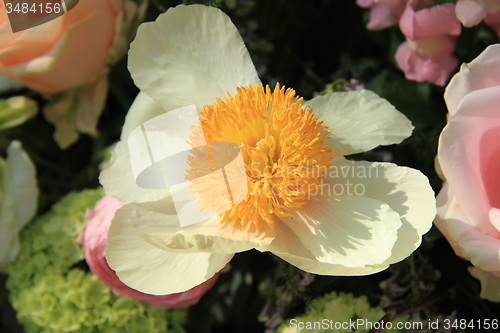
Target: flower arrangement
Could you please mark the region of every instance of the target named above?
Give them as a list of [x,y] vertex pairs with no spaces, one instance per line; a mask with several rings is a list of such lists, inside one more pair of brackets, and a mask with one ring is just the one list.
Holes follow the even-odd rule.
[[[47,332],[175,332],[182,333],[246,332],[497,332],[500,307],[498,148],[500,128],[498,107],[500,0],[367,0],[345,1],[189,0],[0,0],[0,333]],[[40,13],[43,3],[59,12]]]

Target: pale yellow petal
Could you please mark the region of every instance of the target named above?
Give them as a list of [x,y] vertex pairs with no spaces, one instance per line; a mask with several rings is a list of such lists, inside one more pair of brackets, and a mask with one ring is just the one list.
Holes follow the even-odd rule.
[[338,264],[334,264],[319,262],[312,254],[309,250],[305,248],[298,236],[284,223],[280,223],[275,226],[277,234],[275,240],[269,245],[262,246],[256,249],[262,252],[269,251],[293,265],[305,271],[316,274],[323,275],[351,276],[372,274],[386,269],[390,265],[380,265],[357,267],[348,267]]
[[248,250],[264,244],[270,244],[275,236],[275,231],[267,225],[259,232],[252,223],[247,223],[244,230],[238,225],[232,225],[228,223],[220,224],[220,218],[217,216],[203,222],[181,227],[172,199],[170,197],[157,202],[138,204],[129,204],[120,209],[115,215],[114,221],[126,220],[131,222],[137,233],[141,235],[142,239],[159,248],[166,251],[181,253],[197,253],[202,252],[206,253],[231,254]]
[[199,112],[204,105],[215,103],[217,97],[222,98],[226,95],[226,91],[234,95],[237,87],[260,83],[257,73],[242,39],[238,31],[226,14],[216,8],[199,5],[184,6],[180,5],[160,15],[155,22],[144,23],[139,28],[130,49],[128,66],[135,83],[140,89],[157,102],[167,111],[195,104]]
[[433,191],[426,176],[417,170],[406,167],[400,167],[391,163],[380,163],[360,161],[350,161],[343,159],[336,159],[332,161],[332,168],[327,173],[326,183],[331,185],[342,184],[346,190],[343,195],[347,194],[347,181],[350,185],[352,196],[362,195],[363,197],[375,199],[388,204],[391,208],[400,215],[402,226],[398,230],[398,240],[387,263],[391,264],[403,260],[420,246],[423,235],[429,231],[432,226],[432,222],[436,214],[436,202]]
[[311,106],[315,115],[329,127],[331,139],[325,141],[331,145],[336,155],[347,155],[367,151],[381,145],[387,145],[399,143],[411,135],[413,127],[408,119],[386,100],[368,90],[359,90],[361,91],[339,92],[316,97],[304,104]]
[[397,239],[397,232],[401,225],[400,216],[386,204],[377,200],[356,196],[338,196],[326,186],[321,189],[323,193],[312,197],[308,203],[293,214],[293,218],[285,218],[281,219],[299,238],[306,249],[310,251],[316,260],[324,263],[337,264],[347,267],[363,267],[369,265],[383,264],[391,255],[393,247]]
[[131,165],[128,145],[128,141],[119,141],[112,152],[111,158],[105,169],[100,173],[99,180],[104,189],[106,194],[110,195],[123,202],[145,202],[156,201],[170,196],[170,191],[168,188],[164,189],[149,189],[143,188],[137,185],[134,176]]

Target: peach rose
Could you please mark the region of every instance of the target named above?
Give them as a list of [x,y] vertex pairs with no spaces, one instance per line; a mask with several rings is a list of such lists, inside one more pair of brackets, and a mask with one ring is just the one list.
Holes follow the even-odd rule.
[[93,210],[88,209],[86,213],[86,217],[88,221],[77,241],[83,244],[84,255],[88,265],[92,272],[118,296],[127,296],[134,299],[150,303],[156,308],[186,307],[197,303],[202,296],[214,285],[218,278],[218,273],[205,282],[187,291],[163,296],[157,296],[143,293],[129,287],[120,281],[116,274],[108,265],[104,255],[106,247],[107,233],[116,210],[126,204],[108,195],[99,200],[96,204]]
[[147,4],[146,0],[139,6],[131,0],[84,0],[79,2],[65,14],[43,24],[21,31],[13,33],[4,3],[0,1],[0,74],[14,79],[32,90],[45,94],[50,101],[43,111],[45,116],[56,128],[55,139],[61,148],[66,148],[77,140],[80,132],[96,136],[97,123],[104,106],[108,87],[106,74],[108,70],[107,66],[114,63],[126,53],[130,41],[135,34],[136,28],[142,19]]
[[457,66],[458,62],[453,53],[454,49],[454,41],[461,31],[461,24],[455,16],[455,5],[450,3],[436,6],[432,6],[432,1],[422,0],[410,0],[400,20],[400,29],[408,40],[400,45],[395,55],[395,59],[405,74],[405,78],[419,82],[428,81],[437,85],[444,85],[453,69]]
[[482,286],[481,297],[494,301],[500,301],[500,125],[500,43],[490,46],[471,63],[462,65],[460,72],[453,77],[445,92],[445,98],[450,114],[449,120],[440,137],[438,152],[438,158],[446,183],[437,198],[438,212],[435,224],[449,241],[457,255],[469,260],[475,267],[471,268],[471,274],[481,280]]
[[367,25],[367,29],[372,30],[379,30],[387,28],[399,22],[399,20],[406,6],[407,0],[356,0],[357,5],[363,8],[370,8],[370,19]]

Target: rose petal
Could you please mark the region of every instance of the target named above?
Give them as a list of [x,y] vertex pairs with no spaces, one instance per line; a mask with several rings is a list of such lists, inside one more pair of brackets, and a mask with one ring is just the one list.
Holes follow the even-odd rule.
[[461,210],[455,211],[449,209],[458,207],[454,204],[452,204],[456,199],[448,183],[445,183],[443,187],[439,193],[437,197],[437,215],[434,221],[434,223],[445,237],[448,241],[452,247],[456,255],[462,257],[462,250],[458,246],[454,239],[451,238],[448,232],[448,228],[447,219],[452,218],[452,214],[460,214],[462,220],[468,220],[465,216]]
[[153,202],[170,196],[170,191],[168,188],[164,189],[149,189],[143,188],[137,185],[134,176],[131,165],[128,145],[128,141],[119,141],[112,152],[111,158],[106,168],[100,173],[99,180],[104,189],[106,194],[114,197],[124,202],[132,201],[137,203],[144,202]]
[[500,66],[497,65],[500,61],[500,44],[489,45],[477,58],[475,58],[471,63],[462,65],[459,73],[454,76],[445,90],[445,99],[450,115],[456,114],[459,104],[466,95],[473,91],[500,85]]
[[387,269],[389,265],[381,265],[357,267],[347,267],[337,264],[319,262],[308,249],[306,249],[297,235],[284,223],[277,223],[275,227],[277,235],[274,241],[270,245],[260,246],[257,250],[264,252],[269,251],[286,261],[303,270],[312,273],[322,275],[334,275],[343,276],[366,275],[375,273]]
[[[112,44],[114,28],[114,18],[111,13],[102,11],[95,11],[68,28],[65,33],[53,47],[50,52],[26,62],[7,68],[7,74],[14,76],[21,82],[32,89],[46,93],[53,93],[63,89],[69,89],[86,82],[94,81],[99,70],[106,66],[108,49]],[[85,50],[82,50],[81,45],[85,45]]]
[[441,135],[438,151],[439,162],[453,192],[457,198],[461,208],[470,221],[480,230],[495,237],[500,238],[500,233],[490,223],[488,213],[491,205],[496,203],[494,196],[490,201],[485,186],[489,187],[495,184],[484,184],[483,174],[488,174],[484,168],[489,159],[494,158],[496,149],[491,150],[499,145],[491,139],[497,139],[500,131],[500,119],[498,115],[498,105],[500,105],[500,86],[470,92],[461,102],[457,111],[460,116],[451,116],[448,124],[444,129]]

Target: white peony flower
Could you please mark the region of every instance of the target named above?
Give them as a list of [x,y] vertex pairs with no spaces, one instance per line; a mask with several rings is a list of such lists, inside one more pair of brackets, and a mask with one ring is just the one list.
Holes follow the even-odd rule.
[[[344,156],[400,142],[411,134],[413,128],[409,120],[385,100],[366,90],[337,93],[317,97],[307,102],[296,96],[293,90],[263,88],[241,36],[226,14],[216,8],[194,5],[171,8],[154,22],[141,25],[129,53],[129,69],[136,84],[141,90],[127,116],[120,141],[113,152],[111,161],[99,178],[106,193],[128,204],[117,210],[109,230],[106,257],[110,266],[124,283],[143,292],[158,295],[185,291],[207,280],[226,265],[235,253],[253,249],[271,252],[305,271],[325,275],[365,275],[378,272],[407,257],[420,245],[422,236],[430,229],[436,211],[434,194],[426,177],[419,171],[386,163],[354,162],[346,160]],[[144,189],[136,184],[131,164],[128,140],[130,133],[145,122],[164,113],[194,104],[202,116],[201,125],[208,142],[230,142],[239,146],[245,164],[248,192],[244,200],[228,211],[196,224],[181,227],[169,189]],[[205,206],[218,200],[212,188],[194,185],[194,191],[199,191]],[[185,138],[176,136],[174,128],[168,142],[184,142]],[[234,198],[240,193],[232,188]]]

